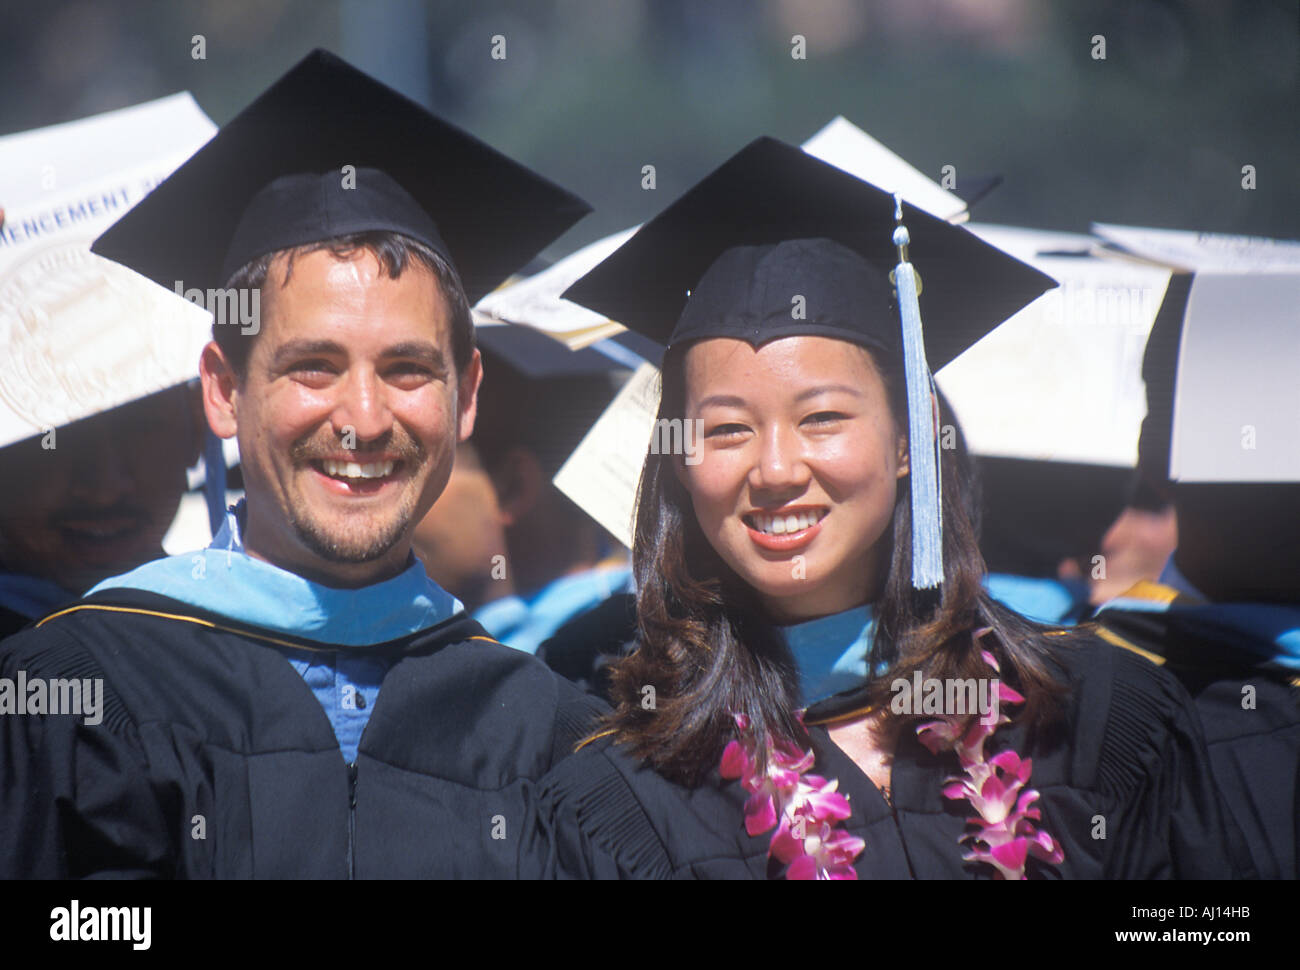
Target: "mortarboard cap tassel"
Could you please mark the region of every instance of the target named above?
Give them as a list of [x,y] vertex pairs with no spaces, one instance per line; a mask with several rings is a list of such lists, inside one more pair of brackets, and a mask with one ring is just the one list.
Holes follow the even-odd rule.
[[926,361],[919,301],[919,279],[906,253],[910,238],[907,228],[902,222],[902,199],[895,194],[895,218],[897,225],[892,238],[899,254],[899,262],[889,277],[895,285],[900,318],[908,408],[912,544],[912,587],[918,590],[937,589],[943,582],[940,458],[937,449],[933,379]]

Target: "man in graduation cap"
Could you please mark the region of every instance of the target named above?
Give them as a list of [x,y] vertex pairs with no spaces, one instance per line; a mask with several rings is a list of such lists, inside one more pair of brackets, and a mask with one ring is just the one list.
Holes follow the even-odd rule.
[[1174,274],[1150,335],[1143,364],[1148,409],[1139,444],[1139,469],[1150,491],[1173,503],[1177,516],[1177,545],[1156,582],[1144,581],[1107,603],[1095,617],[1103,635],[1169,669],[1190,691],[1204,727],[1210,759],[1224,799],[1247,840],[1261,876],[1294,880],[1300,873],[1300,440],[1295,419],[1294,364],[1300,349],[1295,307],[1300,306],[1300,276],[1289,274]]
[[74,676],[104,685],[101,723],[55,716],[0,718],[0,874],[8,876],[145,875],[167,877],[515,877],[540,871],[524,847],[534,784],[586,728],[591,702],[532,658],[491,641],[411,554],[411,531],[446,483],[456,446],[472,429],[481,370],[467,307],[588,211],[583,203],[324,51],[316,51],[276,83],[95,244],[95,249],[170,288],[260,295],[254,327],[216,323],[200,364],[206,417],[216,435],[238,438],[247,499],[231,509],[214,544],[198,555],[161,560],[101,584],[84,600],[3,644],[0,676],[35,681]]

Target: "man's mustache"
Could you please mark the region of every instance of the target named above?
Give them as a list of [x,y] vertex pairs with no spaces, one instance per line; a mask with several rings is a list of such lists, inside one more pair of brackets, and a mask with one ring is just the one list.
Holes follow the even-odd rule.
[[426,455],[426,450],[419,442],[405,432],[399,433],[389,432],[381,437],[363,442],[353,442],[354,448],[343,447],[343,436],[312,436],[294,443],[290,450],[290,456],[293,463],[302,464],[337,457],[341,454],[354,455],[367,455],[379,452],[396,456],[400,460],[412,465],[421,463]]

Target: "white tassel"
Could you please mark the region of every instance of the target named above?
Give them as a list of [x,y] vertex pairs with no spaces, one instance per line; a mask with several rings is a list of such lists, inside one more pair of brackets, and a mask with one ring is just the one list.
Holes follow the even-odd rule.
[[[894,230],[893,241],[900,251],[900,260],[893,274],[897,291],[902,330],[908,409],[909,449],[912,514],[912,586],[919,590],[936,589],[943,583],[942,534],[938,450],[935,432],[933,383],[926,359],[915,272],[905,253],[910,239],[906,226],[900,225]],[[896,216],[901,218],[901,202],[896,202]]]

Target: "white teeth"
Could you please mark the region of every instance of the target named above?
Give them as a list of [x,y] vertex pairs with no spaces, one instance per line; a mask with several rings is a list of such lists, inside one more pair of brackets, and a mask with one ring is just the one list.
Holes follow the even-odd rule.
[[764,533],[774,535],[780,535],[799,532],[816,524],[821,518],[823,514],[813,511],[802,511],[802,512],[784,515],[775,515],[755,513],[750,518],[755,528]]
[[355,462],[346,462],[329,459],[324,459],[321,464],[326,474],[331,477],[342,478],[365,479],[381,478],[391,474],[395,466],[395,461],[389,460],[362,465]]

